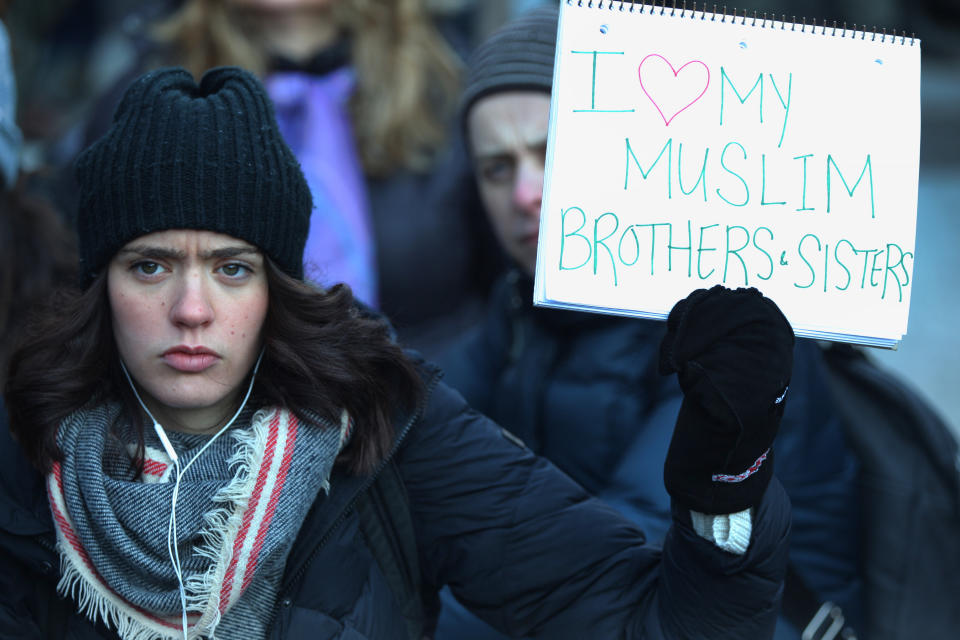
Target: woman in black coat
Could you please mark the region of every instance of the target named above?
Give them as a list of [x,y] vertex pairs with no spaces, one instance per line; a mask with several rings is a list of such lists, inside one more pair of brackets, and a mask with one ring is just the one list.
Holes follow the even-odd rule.
[[124,95],[109,132],[79,158],[81,286],[40,317],[13,357],[5,396],[12,438],[0,446],[0,635],[4,637],[107,638],[420,638],[431,633],[437,589],[447,584],[472,610],[506,634],[558,638],[760,638],[771,634],[785,567],[789,508],[767,452],[780,418],[791,365],[792,332],[777,308],[756,291],[700,290],[676,305],[663,346],[661,368],[677,371],[686,393],[664,473],[675,519],[662,548],[646,545],[643,533],[466,405],[459,395],[439,382],[439,372],[394,344],[387,324],[355,304],[347,287],[320,290],[302,281],[302,251],[311,207],[308,187],[273,118],[270,103],[256,77],[235,67],[208,72],[198,84],[182,69],[164,69],[141,76]]

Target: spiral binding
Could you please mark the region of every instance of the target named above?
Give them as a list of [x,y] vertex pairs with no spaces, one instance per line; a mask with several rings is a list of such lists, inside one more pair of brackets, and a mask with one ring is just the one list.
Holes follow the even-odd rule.
[[814,18],[811,24],[807,24],[806,17],[801,16],[801,22],[797,23],[795,15],[788,21],[787,16],[782,14],[778,21],[776,14],[763,13],[761,18],[756,10],[750,16],[745,8],[740,15],[736,7],[732,8],[732,14],[727,13],[727,6],[722,4],[722,11],[718,14],[718,4],[712,4],[712,11],[707,11],[708,2],[702,2],[699,12],[695,1],[692,8],[688,10],[686,0],[678,8],[676,0],[669,7],[666,0],[649,4],[643,0],[637,2],[630,0],[566,0],[567,4],[582,7],[624,11],[631,13],[668,15],[674,17],[707,20],[715,22],[737,24],[765,28],[794,31],[838,37],[865,40],[888,42],[906,44],[908,39],[910,47],[915,45],[915,33],[908,36],[904,30],[899,37],[895,30],[889,35],[886,28],[878,31],[876,25],[869,31],[864,24],[861,30],[857,29],[858,24],[853,24],[852,29],[848,29],[845,21],[840,27],[835,20],[829,25],[823,20],[819,26]]

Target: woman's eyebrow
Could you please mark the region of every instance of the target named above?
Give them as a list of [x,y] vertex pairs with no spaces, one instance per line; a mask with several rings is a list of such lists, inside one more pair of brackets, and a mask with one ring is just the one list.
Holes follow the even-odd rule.
[[200,253],[200,257],[204,259],[216,259],[229,258],[247,254],[259,254],[259,249],[250,245],[241,245],[237,246],[229,246],[202,252]]
[[131,254],[136,254],[145,258],[154,259],[185,259],[187,252],[166,247],[146,245],[134,245],[134,246],[123,248],[118,251],[118,255]]
[[[117,254],[135,254],[150,259],[183,260],[187,255],[185,251],[166,247],[150,245],[135,245],[120,250]],[[235,246],[228,246],[201,252],[199,256],[203,259],[218,259],[229,258],[247,254],[259,254],[259,250],[255,247],[250,245],[239,245]]]

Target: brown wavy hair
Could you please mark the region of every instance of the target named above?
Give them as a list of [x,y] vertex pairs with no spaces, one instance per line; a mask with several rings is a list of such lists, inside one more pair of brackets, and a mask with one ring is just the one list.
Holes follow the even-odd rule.
[[0,389],[5,379],[8,359],[17,335],[28,322],[30,310],[44,301],[56,288],[73,282],[76,277],[78,260],[75,237],[60,213],[47,200],[27,193],[27,177],[21,177],[14,188],[0,195]]
[[[461,62],[433,24],[423,5],[423,0],[350,0],[336,3],[331,11],[341,30],[348,35],[352,44],[351,58],[358,82],[351,103],[352,118],[358,151],[366,173],[378,178],[400,169],[423,171],[429,168],[443,144],[459,98]],[[170,61],[185,67],[199,78],[206,69],[223,65],[240,65],[262,76],[269,71],[267,53],[259,47],[243,21],[220,0],[187,0],[181,8],[155,28],[154,35],[169,48]]]
[[[304,420],[308,411],[339,425],[340,414],[345,408],[354,420],[353,438],[337,460],[355,474],[371,471],[393,448],[395,420],[417,408],[423,396],[423,383],[418,369],[393,340],[388,322],[358,307],[349,288],[340,284],[326,291],[286,275],[265,256],[269,301],[263,331],[264,351],[250,406],[284,406]],[[5,394],[12,433],[34,465],[46,473],[60,456],[55,437],[59,423],[74,411],[90,403],[118,400],[128,421],[137,427],[141,461],[144,441],[144,419],[119,366],[119,356],[113,335],[106,274],[101,272],[87,290],[61,290],[31,324],[31,329],[13,354]]]

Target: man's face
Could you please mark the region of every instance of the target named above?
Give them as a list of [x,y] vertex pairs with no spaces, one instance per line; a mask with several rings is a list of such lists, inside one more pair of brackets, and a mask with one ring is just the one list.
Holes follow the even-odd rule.
[[482,98],[471,108],[467,123],[476,176],[482,201],[500,243],[507,254],[532,276],[535,270],[550,104],[550,95],[536,91],[516,91],[496,94]]

